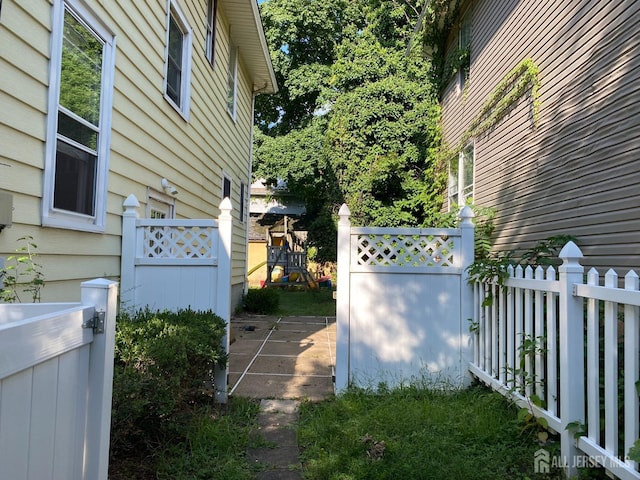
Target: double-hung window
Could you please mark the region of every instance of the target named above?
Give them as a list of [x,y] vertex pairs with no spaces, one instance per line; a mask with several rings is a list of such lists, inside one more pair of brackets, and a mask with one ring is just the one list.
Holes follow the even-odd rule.
[[190,101],[190,84],[191,52],[192,32],[186,21],[185,17],[175,2],[170,0],[168,9],[166,43],[165,86],[164,91],[166,99],[188,120]]
[[238,54],[238,48],[231,42],[229,50],[228,78],[227,87],[227,110],[234,120],[235,119],[236,113],[237,78]]
[[216,15],[217,13],[217,0],[208,0],[206,28],[205,45],[205,55],[211,66],[214,66],[215,52]]
[[50,67],[49,112],[44,176],[42,220],[43,225],[91,231],[103,231],[106,217],[106,200],[114,60],[114,36],[105,26],[79,3],[69,0],[56,0],[53,11],[52,52]]
[[449,210],[461,206],[465,205],[468,199],[472,199],[474,194],[474,145],[470,144],[461,151],[456,158],[451,161],[449,167],[449,179],[448,196]]

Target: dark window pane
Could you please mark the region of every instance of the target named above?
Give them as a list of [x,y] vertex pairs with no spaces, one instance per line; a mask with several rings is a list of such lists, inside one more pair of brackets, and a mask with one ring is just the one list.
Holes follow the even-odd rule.
[[97,126],[99,122],[103,43],[96,38],[93,33],[84,26],[72,15],[66,10],[64,21],[64,29],[60,87],[60,104],[80,117]]
[[240,222],[244,222],[245,201],[245,189],[246,187],[244,183],[241,183],[240,190]]
[[89,153],[58,140],[57,145],[54,195],[54,208],[80,213],[92,216],[94,215],[94,199],[97,156]]
[[205,49],[206,57],[212,65],[214,64],[215,50],[215,37],[216,15],[216,8],[217,4],[216,0],[208,0],[207,15],[207,29]]
[[183,41],[183,34],[172,15],[170,16],[169,27],[169,41],[168,56],[167,79],[167,95],[178,105],[180,105],[181,80]]
[[62,112],[59,112],[58,119],[58,133],[83,145],[93,150],[97,150],[98,132],[91,128],[81,123]]
[[230,179],[225,177],[223,180],[223,198],[230,198],[231,194],[231,181]]

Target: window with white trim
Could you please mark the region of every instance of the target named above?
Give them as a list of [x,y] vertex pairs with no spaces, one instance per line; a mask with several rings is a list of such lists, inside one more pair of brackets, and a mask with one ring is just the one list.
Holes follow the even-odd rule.
[[457,159],[450,161],[449,168],[448,205],[449,210],[465,205],[468,199],[472,199],[474,194],[474,145],[470,144],[458,154]]
[[231,116],[235,119],[236,113],[237,80],[238,54],[238,48],[231,43],[229,50],[228,80],[227,91],[227,109]]
[[42,221],[43,225],[91,231],[104,231],[106,204],[114,62],[114,35],[80,3],[70,0],[56,0],[53,9],[52,42],[49,89],[49,115],[47,123],[46,153],[44,175]]
[[217,4],[217,0],[208,0],[206,28],[205,47],[205,55],[212,67],[214,66],[215,54],[215,42],[216,26]]
[[167,100],[188,120],[190,97],[190,79],[192,31],[176,2],[170,0],[169,4],[167,20],[164,93]]
[[175,218],[175,198],[155,190],[148,187],[147,192],[146,217],[154,219],[171,219]]

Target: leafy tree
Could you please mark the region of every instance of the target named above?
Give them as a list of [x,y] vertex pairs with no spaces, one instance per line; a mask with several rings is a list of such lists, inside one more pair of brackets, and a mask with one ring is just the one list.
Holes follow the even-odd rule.
[[270,0],[261,4],[261,15],[279,89],[276,95],[261,95],[256,100],[256,123],[263,132],[273,136],[286,134],[294,129],[307,126],[317,108],[317,100],[335,59],[335,45],[342,38],[342,23],[351,2],[345,0]]
[[314,219],[309,229],[309,242],[317,248],[319,261],[335,259],[335,217],[340,204],[346,200],[352,212],[352,221],[357,224],[412,226],[429,224],[441,209],[445,170],[439,167],[437,153],[440,140],[439,111],[435,90],[430,85],[431,66],[418,49],[405,54],[423,5],[423,0],[326,0],[268,0],[262,7],[266,33],[281,91],[275,96],[257,98],[256,113],[255,176],[269,180],[286,179],[290,192],[304,199],[310,217]]

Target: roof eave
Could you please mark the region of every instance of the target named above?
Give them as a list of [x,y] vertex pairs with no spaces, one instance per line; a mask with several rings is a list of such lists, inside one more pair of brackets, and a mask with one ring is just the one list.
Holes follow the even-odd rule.
[[230,24],[231,37],[234,43],[240,50],[240,55],[244,58],[244,63],[250,74],[254,93],[276,93],[278,88],[259,10],[256,0],[221,0],[220,6],[228,20]]

